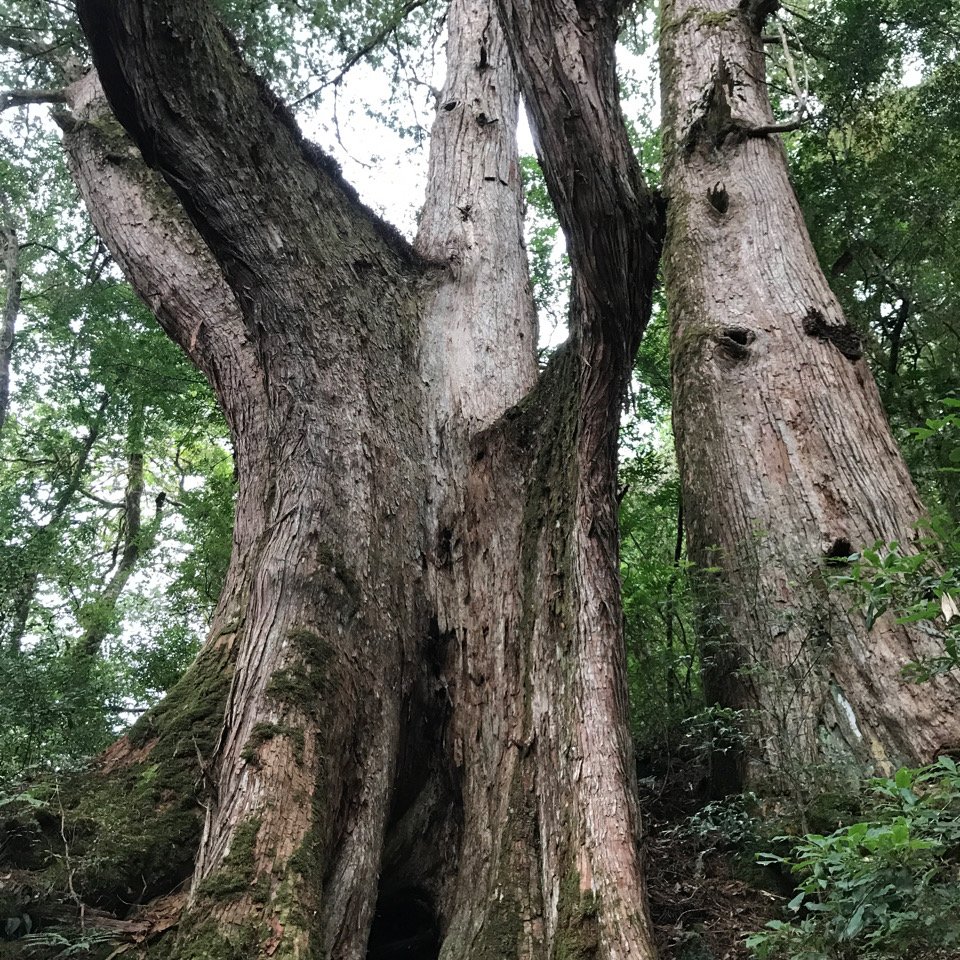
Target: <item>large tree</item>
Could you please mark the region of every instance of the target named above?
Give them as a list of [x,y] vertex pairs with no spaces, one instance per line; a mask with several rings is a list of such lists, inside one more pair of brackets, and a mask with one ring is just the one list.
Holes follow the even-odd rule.
[[874,625],[853,609],[852,598],[831,588],[830,578],[848,558],[879,542],[911,550],[924,512],[891,432],[857,331],[847,323],[816,259],[789,177],[780,135],[797,124],[775,122],[764,78],[763,25],[778,3],[753,0],[734,7],[724,0],[671,0],[663,5],[660,49],[664,112],[664,188],[670,207],[664,266],[671,317],[675,428],[691,554],[706,592],[706,680],[715,701],[744,712],[750,742],[719,777],[726,789],[744,781],[803,792],[833,772],[847,778],[869,767],[886,773],[901,763],[925,763],[960,743],[960,689],[953,674],[923,686],[903,682],[904,665],[937,654],[937,643],[922,626],[897,623],[891,613]]
[[[663,231],[660,201],[645,186],[620,111],[614,55],[620,5],[605,0],[453,0],[448,14],[448,80],[438,100],[425,209],[413,248],[362,206],[333,163],[302,137],[285,107],[241,58],[205,0],[83,0],[77,6],[97,69],[72,86],[61,120],[73,175],[117,261],[170,335],[210,380],[233,432],[239,486],[232,561],[208,642],[172,693],[105,756],[71,811],[77,822],[110,820],[110,836],[73,833],[74,851],[97,850],[70,884],[104,906],[170,892],[193,874],[176,956],[652,957],[626,714],[616,521],[617,422],[638,341],[648,320]],[[569,342],[541,370],[521,232],[521,195],[515,139],[518,96],[525,98],[573,269]],[[700,140],[731,121],[724,56],[708,57],[694,27],[735,28],[754,54],[765,4],[689,9],[678,3],[665,22],[669,123],[693,120],[680,157],[699,158]],[[683,343],[724,349],[725,364],[749,351],[751,331],[727,324],[718,342],[704,306],[684,313],[683,284],[695,284],[718,252],[700,249],[680,179],[669,181],[673,226],[669,279],[679,320],[677,398],[707,425],[718,412],[687,395],[709,370],[683,363]],[[751,450],[706,434],[731,474],[700,482],[681,434],[692,530],[713,517],[731,556],[755,531],[704,504],[722,502],[752,467]],[[918,510],[892,444],[897,522],[908,528]],[[785,174],[761,182],[762,203],[795,210]],[[693,192],[723,217],[735,179]],[[737,291],[754,287],[759,261],[732,262],[729,282]],[[827,315],[809,318],[816,349],[834,349]],[[799,218],[777,224],[777,243],[803,243]],[[735,140],[780,157],[771,132]],[[871,437],[884,436],[879,408],[857,422]],[[858,402],[873,403],[869,374],[860,365]],[[808,544],[785,538],[789,570]],[[891,711],[903,710],[898,688],[884,687]],[[683,316],[704,315],[684,340]],[[677,84],[677,69],[707,69]]]
[[576,277],[570,343],[538,374],[535,321],[522,246],[520,180],[514,135],[519,91],[497,13],[483,2],[455,2],[449,11],[448,72],[431,146],[431,183],[415,250],[363,208],[329,160],[303,140],[285,109],[244,64],[204,4],[83,4],[79,11],[112,111],[174,193],[135,164],[89,77],[71,91],[73,114],[62,119],[73,167],[100,231],[167,329],[209,377],[232,427],[240,483],[233,560],[206,651],[169,700],[109,756],[111,770],[146,748],[159,759],[179,751],[168,729],[184,716],[178,705],[229,681],[223,726],[207,771],[212,785],[180,954],[229,945],[340,957],[363,956],[380,892],[371,953],[388,951],[399,926],[449,956],[650,955],[628,734],[618,589],[615,481],[618,414],[635,347],[648,316],[661,232],[659,212],[639,173],[619,111],[614,58],[616,11],[604,4],[501,10],[532,103],[548,179],[567,233]]

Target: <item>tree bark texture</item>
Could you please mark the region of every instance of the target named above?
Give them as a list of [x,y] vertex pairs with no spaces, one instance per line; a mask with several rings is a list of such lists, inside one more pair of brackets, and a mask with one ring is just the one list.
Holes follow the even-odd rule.
[[848,326],[816,260],[788,175],[785,152],[777,136],[763,132],[774,123],[765,87],[761,25],[776,3],[731,3],[726,0],[670,0],[662,8],[661,51],[664,116],[664,173],[670,223],[664,266],[671,317],[675,429],[691,555],[701,570],[706,592],[709,684],[717,702],[747,711],[754,743],[739,777],[783,789],[834,769],[888,771],[900,762],[925,762],[960,741],[957,683],[949,677],[919,687],[902,682],[901,668],[935,649],[921,630],[883,618],[870,631],[848,597],[829,588],[830,562],[881,541],[911,546],[923,510],[888,425],[857,334]]
[[[164,71],[203,68],[235,80],[233,115],[268,129],[234,131],[234,143],[215,143],[224,119],[220,104],[204,100],[218,80],[200,76],[184,90],[170,116],[211,113],[205,148],[194,149],[177,121],[159,124],[175,139],[163,171],[169,183],[191,197],[185,204],[216,258],[211,272],[202,256],[187,274],[186,303],[174,300],[184,289],[155,257],[158,248],[169,258],[192,246],[177,217],[156,217],[156,201],[130,223],[132,255],[149,275],[136,284],[142,293],[167,295],[178,342],[199,351],[211,340],[207,370],[232,427],[240,482],[233,561],[211,634],[230,637],[236,665],[211,778],[216,784],[197,864],[193,942],[226,930],[226,940],[249,936],[248,917],[270,903],[288,953],[301,953],[314,925],[331,939],[314,947],[328,956],[360,956],[374,905],[379,846],[392,778],[398,714],[400,652],[418,614],[410,595],[421,574],[413,522],[421,510],[423,458],[410,459],[422,442],[421,387],[414,381],[417,311],[412,254],[358,207],[333,170],[307,156],[297,131],[274,116],[278,105],[240,64],[220,26],[205,11],[171,10],[169,15],[196,14],[185,33],[207,39],[185,55],[164,14],[147,10],[139,21],[128,5],[107,15],[116,19],[117,50],[129,56],[138,38],[150,52],[123,65],[106,56],[107,70],[156,88],[159,111],[177,84],[153,79]],[[234,288],[223,309],[212,311],[202,289],[220,291],[222,277]],[[242,850],[256,883],[248,890],[232,882]],[[148,156],[159,140],[126,118]],[[161,230],[156,248],[141,228],[144,220]],[[380,382],[407,386],[392,396],[377,389]],[[243,160],[230,147],[264,155]],[[291,200],[281,202],[283,179],[291,189]],[[242,177],[233,165],[253,164]]]
[[[111,108],[157,176],[144,170],[98,104],[95,78],[72,91],[74,116],[63,124],[72,167],[97,224],[137,289],[216,389],[232,428],[240,487],[232,564],[201,665],[230,678],[222,734],[199,764],[211,787],[189,908],[175,955],[386,957],[414,945],[442,958],[650,957],[626,708],[614,482],[618,413],[635,345],[648,316],[657,238],[627,230],[634,214],[655,231],[659,220],[626,143],[615,97],[612,11],[584,21],[572,6],[562,42],[585,52],[580,80],[602,65],[589,116],[561,118],[557,101],[543,124],[553,142],[575,135],[595,149],[581,187],[572,162],[549,176],[554,189],[566,177],[566,223],[579,284],[572,342],[538,376],[535,321],[522,243],[522,204],[515,136],[519,88],[511,64],[531,41],[554,44],[542,25],[503,36],[496,11],[480,0],[454,0],[449,13],[449,70],[431,144],[431,182],[415,252],[362,206],[328,158],[303,140],[285,109],[241,61],[205,4],[184,0],[164,4],[84,0],[79,10]],[[601,141],[619,125],[616,157],[598,156]],[[600,169],[605,179],[595,207],[582,195]],[[163,712],[144,725],[163,742]],[[150,748],[143,732],[117,754]]]
[[0,234],[3,238],[4,244],[3,256],[4,266],[2,327],[0,325],[0,429],[2,429],[8,415],[10,396],[10,372],[17,319],[20,305],[21,283],[19,272],[19,242],[13,223],[5,223],[0,226]]
[[[495,14],[485,3],[454,3],[450,9],[449,73],[432,139],[431,185],[417,247],[433,260],[450,259],[454,273],[425,312],[428,345],[433,324],[449,332],[451,319],[436,305],[450,302],[471,333],[460,342],[476,352],[469,365],[444,363],[436,406],[439,428],[434,477],[448,477],[438,496],[430,542],[438,635],[447,650],[441,678],[452,704],[449,727],[462,830],[455,872],[441,898],[442,957],[650,956],[652,949],[636,840],[638,829],[626,718],[614,495],[616,418],[628,365],[622,343],[647,320],[642,305],[602,333],[594,313],[578,308],[578,335],[535,384],[535,322],[520,238],[520,187],[514,134],[518,91],[509,62],[510,51]],[[427,347],[428,364],[443,360],[444,352]],[[457,387],[473,401],[447,401]],[[465,413],[458,422],[448,415],[458,407]]]

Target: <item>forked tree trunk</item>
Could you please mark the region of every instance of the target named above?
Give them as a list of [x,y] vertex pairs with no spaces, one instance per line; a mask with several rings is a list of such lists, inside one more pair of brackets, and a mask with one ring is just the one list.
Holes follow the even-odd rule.
[[[537,375],[535,322],[522,246],[521,196],[515,140],[518,88],[496,12],[481,0],[455,0],[450,9],[449,73],[433,135],[430,187],[416,254],[361,206],[328,159],[303,141],[283,108],[245,68],[204,4],[180,0],[163,5],[87,1],[80,15],[113,110],[201,232],[212,259],[156,181],[115,143],[109,121],[83,116],[65,124],[74,171],[116,256],[172,335],[209,376],[232,425],[240,487],[233,560],[208,647],[186,685],[209,675],[231,678],[220,739],[202,767],[212,786],[191,898],[174,955],[364,957],[384,957],[411,947],[445,958],[651,958],[625,704],[615,497],[617,415],[636,343],[648,316],[660,224],[627,143],[616,101],[613,12],[604,5],[566,4],[555,25],[503,8],[526,88],[538,82],[530,61],[554,62],[564,89],[545,90],[537,124],[540,143],[558,146],[574,136],[582,152],[545,166],[570,242],[576,276],[571,342]],[[136,761],[171,740],[162,708],[109,763]]]
[[922,509],[887,422],[857,335],[848,325],[820,270],[788,177],[785,152],[775,132],[766,90],[761,28],[775,1],[671,0],[662,7],[661,50],[664,115],[665,188],[670,212],[665,272],[671,320],[676,436],[692,558],[703,572],[709,636],[707,679],[717,702],[746,711],[750,735],[745,766],[724,784],[734,788],[738,779],[782,789],[868,768],[886,772],[901,762],[925,762],[960,743],[960,691],[953,677],[917,687],[902,681],[901,668],[933,650],[926,634],[884,616],[871,630],[851,607],[852,598],[829,588],[830,562],[880,541],[911,545]]

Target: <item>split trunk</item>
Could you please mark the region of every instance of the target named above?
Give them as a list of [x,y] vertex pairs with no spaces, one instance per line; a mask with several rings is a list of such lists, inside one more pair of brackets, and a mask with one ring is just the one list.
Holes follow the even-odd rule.
[[[244,65],[204,2],[82,1],[79,12],[115,122],[92,75],[72,89],[64,143],[97,227],[160,322],[211,381],[233,432],[239,488],[232,563],[207,646],[179,687],[104,758],[103,777],[128,785],[127,829],[152,811],[152,830],[110,838],[126,854],[110,883],[136,885],[149,864],[149,896],[167,892],[193,872],[190,903],[177,935],[174,957],[311,956],[341,960],[410,954],[454,960],[651,957],[626,713],[615,494],[618,412],[650,304],[662,230],[659,207],[641,178],[619,113],[613,5],[599,0],[453,1],[449,15],[449,73],[433,133],[429,192],[415,249],[364,208],[328,158],[304,141],[285,108]],[[671,238],[665,266],[673,319],[677,434],[692,552],[702,568],[716,568],[725,600],[711,636],[711,676],[720,701],[752,711],[757,738],[749,776],[790,777],[801,762],[890,763],[931,753],[955,735],[954,691],[904,688],[898,668],[923,650],[915,632],[885,621],[870,635],[824,585],[823,558],[884,538],[907,542],[920,507],[887,428],[872,381],[816,264],[788,181],[765,95],[759,30],[767,3],[664,4],[665,155]],[[514,133],[519,93],[526,98],[548,186],[565,232],[573,273],[570,340],[541,372],[522,242],[520,185]],[[86,891],[107,891],[106,878],[88,877]]]
[[[239,488],[232,563],[207,646],[178,689],[107,756],[107,772],[154,760],[168,776],[198,755],[205,817],[175,956],[311,956],[341,959],[401,955],[453,958],[651,957],[626,709],[615,495],[618,414],[634,350],[648,316],[661,227],[622,129],[614,67],[615,20],[605,4],[557,4],[557,17],[530,23],[523,4],[497,12],[482,0],[454,0],[449,13],[448,74],[433,132],[430,185],[415,250],[362,206],[330,160],[303,139],[285,109],[246,67],[204,3],[90,3],[79,8],[110,107],[159,178],[145,169],[104,106],[93,75],[73,89],[64,142],[93,218],[130,278],[172,336],[210,378],[232,428]],[[547,168],[578,272],[570,342],[539,372],[536,325],[522,244],[521,191],[515,134],[520,83],[537,86],[544,62],[579,80],[542,94],[536,129],[543,144],[578,136],[583,153]],[[593,169],[591,192],[573,189],[575,177]],[[583,100],[582,123],[569,115],[571,98]],[[216,737],[196,735],[223,720]]]

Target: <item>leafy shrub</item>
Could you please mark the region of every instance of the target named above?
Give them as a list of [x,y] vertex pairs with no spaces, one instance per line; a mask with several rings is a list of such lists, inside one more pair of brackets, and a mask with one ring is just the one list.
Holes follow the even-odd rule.
[[680,837],[694,840],[701,849],[712,850],[741,847],[754,842],[757,836],[758,822],[756,817],[757,797],[751,793],[732,795],[722,799],[709,802],[671,831]]
[[892,612],[899,623],[923,623],[930,634],[940,639],[943,653],[908,665],[905,671],[907,678],[920,682],[960,666],[960,611],[956,599],[960,594],[960,568],[954,556],[960,544],[947,539],[926,545],[925,549],[904,552],[897,542],[880,543],[842,560],[844,571],[830,578],[833,584],[851,591],[869,629],[884,613]]
[[841,827],[829,835],[809,834],[801,839],[779,837],[778,842],[793,842],[792,855],[760,854],[757,862],[785,868],[801,878],[795,896],[786,906],[793,919],[771,921],[765,930],[749,937],[746,942],[756,957],[792,960],[891,960],[939,949],[960,947],[960,883],[960,772],[952,759],[943,756],[937,763],[919,769],[900,769],[893,779],[872,779],[866,820]]

